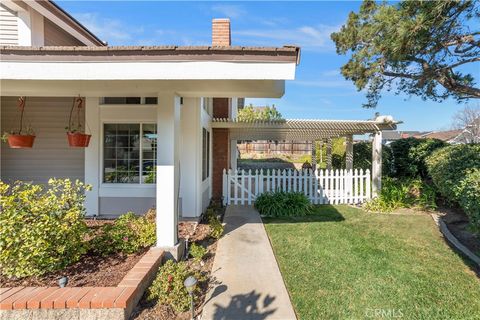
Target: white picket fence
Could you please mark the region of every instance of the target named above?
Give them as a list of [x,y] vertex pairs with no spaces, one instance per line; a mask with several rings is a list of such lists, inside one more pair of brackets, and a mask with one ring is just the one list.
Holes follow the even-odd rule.
[[357,169],[353,170],[320,170],[265,170],[256,170],[255,172],[242,170],[223,170],[223,199],[224,205],[235,204],[252,204],[255,200],[257,196],[265,192],[275,191],[296,192],[301,192],[308,196],[312,204],[353,204],[362,203],[371,198],[371,179],[370,170]]

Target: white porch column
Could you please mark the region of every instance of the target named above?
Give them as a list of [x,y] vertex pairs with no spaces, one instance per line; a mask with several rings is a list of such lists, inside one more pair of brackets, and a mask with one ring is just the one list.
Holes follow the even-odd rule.
[[157,147],[156,212],[156,225],[157,247],[174,247],[178,241],[177,223],[178,219],[179,172],[180,113],[180,98],[172,93],[169,93],[158,96],[157,122]]
[[326,149],[326,168],[329,170],[333,169],[332,168],[332,138],[328,138],[327,140]]
[[372,196],[377,197],[381,189],[382,169],[382,133],[383,132],[379,131],[373,134],[372,149]]
[[351,135],[347,136],[346,137],[346,169],[348,170],[352,170],[353,168],[353,136]]
[[100,142],[102,138],[101,135],[100,120],[99,97],[87,97],[85,100],[85,123],[88,124],[87,133],[90,128],[92,136],[89,145],[85,150],[84,163],[84,183],[92,186],[92,190],[86,192],[85,209],[86,207],[86,215],[89,216],[99,215],[99,188],[101,177],[100,171],[101,171],[100,163],[101,159],[100,154]]

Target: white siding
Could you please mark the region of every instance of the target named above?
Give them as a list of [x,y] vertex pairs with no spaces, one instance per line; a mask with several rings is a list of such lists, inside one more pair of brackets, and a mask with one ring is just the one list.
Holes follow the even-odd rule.
[[17,14],[8,9],[1,5],[0,6],[0,45],[18,45],[18,21]]
[[[73,97],[71,98],[27,97],[25,113],[26,124],[31,123],[36,135],[36,139],[32,149],[10,149],[6,143],[1,143],[1,179],[8,182],[16,180],[32,181],[36,183],[46,183],[50,177],[78,179],[84,180],[84,148],[71,148],[68,144],[65,130]],[[17,107],[17,97],[1,97],[0,111],[1,125],[2,132],[8,132],[12,130],[18,130],[19,113]]]

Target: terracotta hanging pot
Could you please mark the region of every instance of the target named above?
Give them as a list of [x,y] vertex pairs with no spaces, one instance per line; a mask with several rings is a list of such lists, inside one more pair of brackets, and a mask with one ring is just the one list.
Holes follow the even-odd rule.
[[9,134],[7,139],[9,144],[10,148],[32,148],[35,139],[35,135],[25,135],[13,134]]
[[90,141],[91,135],[77,132],[67,132],[67,136],[70,148],[71,147],[88,147]]
[[[90,141],[91,135],[81,132],[82,124],[81,126],[80,120],[81,116],[80,115],[80,111],[83,106],[83,99],[79,97],[73,99],[72,107],[70,113],[68,125],[67,130],[67,136],[68,142],[70,147],[88,147]],[[72,120],[73,112],[76,106],[77,110],[77,120],[75,124]]]

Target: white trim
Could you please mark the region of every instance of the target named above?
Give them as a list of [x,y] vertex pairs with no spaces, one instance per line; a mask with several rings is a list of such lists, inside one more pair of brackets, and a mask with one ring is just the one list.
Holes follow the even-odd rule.
[[35,1],[26,1],[29,6],[37,11],[45,17],[57,25],[62,29],[68,33],[88,46],[98,46],[98,44],[89,40],[88,38],[84,36],[47,9]]
[[[18,45],[21,46],[31,46],[32,44],[31,20],[31,16],[29,11],[19,11],[18,13],[17,11],[18,31]],[[3,72],[3,67],[2,69],[2,74]]]
[[1,61],[1,79],[20,80],[26,79],[31,80],[293,80],[295,76],[296,63],[258,62],[233,62],[211,61],[201,61],[131,62],[67,62]]

